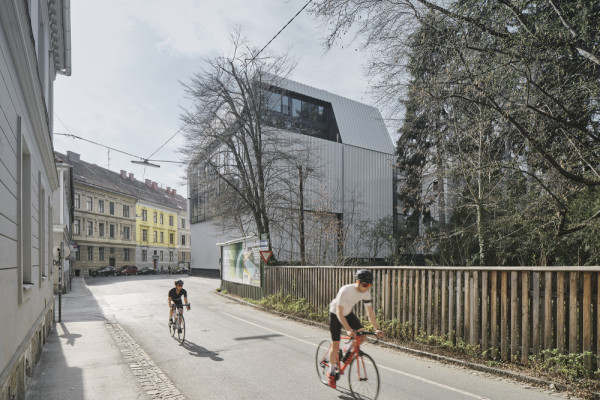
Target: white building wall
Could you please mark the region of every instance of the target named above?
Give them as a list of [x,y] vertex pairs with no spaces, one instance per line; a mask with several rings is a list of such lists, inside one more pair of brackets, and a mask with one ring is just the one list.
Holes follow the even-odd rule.
[[203,221],[205,222],[191,224],[191,269],[220,269],[220,248],[215,245],[223,240],[223,236],[218,228],[211,221]]
[[52,223],[53,207],[52,193],[59,187],[53,154],[50,130],[52,115],[49,111],[52,100],[50,88],[55,77],[54,65],[51,58],[52,51],[49,47],[50,26],[47,1],[32,0],[30,10],[36,10],[35,15],[27,13],[27,1],[0,1],[0,254],[2,258],[0,269],[0,320],[9,322],[0,326],[0,398],[23,399],[26,392],[27,379],[39,358],[43,343],[52,325],[53,299],[52,251],[53,237]]

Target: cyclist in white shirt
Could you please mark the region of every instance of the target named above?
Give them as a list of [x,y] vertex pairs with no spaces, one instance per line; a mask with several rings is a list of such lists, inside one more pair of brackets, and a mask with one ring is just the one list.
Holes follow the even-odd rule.
[[[340,288],[335,299],[330,304],[330,329],[332,341],[331,351],[329,356],[330,364],[330,369],[327,373],[330,387],[336,388],[336,383],[338,372],[336,368],[339,364],[338,352],[340,343],[341,329],[343,327],[347,331],[349,336],[354,336],[355,332],[363,331],[364,329],[359,319],[352,311],[355,304],[362,300],[369,320],[373,326],[378,337],[382,337],[383,333],[379,328],[372,305],[370,289],[373,282],[373,276],[370,271],[362,269],[358,271],[355,276],[356,280],[355,284],[349,284]],[[358,337],[362,344],[363,337]],[[346,350],[351,352],[351,348]]]

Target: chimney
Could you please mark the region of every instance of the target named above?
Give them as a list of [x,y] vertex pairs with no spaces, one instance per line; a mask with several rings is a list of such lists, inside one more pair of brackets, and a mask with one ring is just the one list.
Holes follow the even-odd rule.
[[69,159],[76,162],[80,161],[80,155],[77,153],[69,151],[67,151],[67,155]]
[[152,182],[152,188],[157,189],[157,183],[156,182]]
[[129,173],[129,179],[133,181],[135,181],[134,174],[135,173]]
[[145,179],[145,184],[147,187],[151,187],[152,185],[152,181],[149,179]]
[[172,195],[176,195],[176,189],[173,189],[172,191]]
[[168,186],[166,190],[167,194],[171,194],[171,188],[169,187]]
[[127,178],[127,172],[124,170],[120,170],[121,177],[125,179]]

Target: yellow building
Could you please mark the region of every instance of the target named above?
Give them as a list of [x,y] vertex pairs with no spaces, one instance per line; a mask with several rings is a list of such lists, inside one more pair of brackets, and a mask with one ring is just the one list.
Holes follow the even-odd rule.
[[137,249],[136,256],[138,268],[147,267],[157,270],[168,270],[169,267],[176,268],[178,259],[178,248],[177,244],[178,235],[177,231],[178,215],[177,210],[158,206],[149,202],[140,200],[136,206],[136,241]]

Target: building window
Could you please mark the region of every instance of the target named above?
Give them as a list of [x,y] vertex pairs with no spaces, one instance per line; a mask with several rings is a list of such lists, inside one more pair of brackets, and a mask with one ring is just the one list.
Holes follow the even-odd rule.
[[181,220],[181,228],[184,229],[185,229],[185,220],[183,217]]
[[104,247],[99,247],[99,261],[103,261],[104,259]]
[[185,262],[186,260],[186,253],[184,252],[181,253],[182,261]]
[[173,262],[171,261],[173,261],[173,257],[174,253],[173,251],[169,251],[169,261]]
[[169,244],[174,244],[174,235],[175,234],[171,233],[169,235]]
[[86,210],[91,211],[93,210],[93,201],[92,197],[86,197]]
[[75,250],[75,259],[76,261],[80,261],[81,259],[81,252],[79,247],[76,252]]
[[158,240],[157,241],[158,234],[157,236],[158,232],[154,231],[153,234],[153,242],[157,242]]
[[160,223],[161,225],[164,224],[164,219],[163,219],[164,217],[162,213],[160,215]]
[[163,251],[161,249],[160,254],[160,260],[161,262],[164,261]]
[[143,209],[145,210],[142,210],[142,219],[143,221],[147,221],[147,210]]
[[110,202],[109,205],[109,211],[111,215],[114,215],[114,210],[115,210],[114,206],[114,202]]
[[98,212],[100,213],[104,213],[104,200],[98,200]]
[[181,235],[181,245],[186,245],[186,237],[185,235]]
[[164,243],[164,233],[162,232],[160,232],[160,243]]
[[130,227],[124,227],[123,230],[123,239],[125,239],[129,240],[130,238]]
[[87,223],[87,234],[88,236],[92,236],[93,234],[93,222],[89,221]]
[[98,233],[99,231],[99,237],[104,237],[104,233],[105,225],[104,223],[99,223],[99,228]]
[[123,217],[129,217],[130,215],[130,210],[129,206],[125,205],[123,205]]
[[114,254],[115,252],[115,248],[111,247],[109,248],[110,254]]
[[147,250],[142,250],[142,261],[147,261]]
[[87,248],[87,260],[89,261],[93,261],[93,247],[89,246]]
[[156,223],[157,223],[157,212],[154,212],[153,215],[153,222]]
[[124,249],[123,254],[123,259],[124,261],[128,261],[130,260],[129,256],[130,258],[130,253],[129,249]]
[[147,231],[146,229],[142,229],[142,241],[147,241]]
[[81,208],[80,203],[80,194],[75,194],[74,197],[74,206],[76,209],[80,209]]
[[110,224],[109,228],[110,232],[109,231],[110,235],[110,238],[114,238],[115,236],[115,226],[114,224]]
[[80,235],[80,221],[79,219],[75,219],[73,223],[73,234],[76,235]]
[[174,220],[173,221],[173,216],[169,216],[169,225],[172,226],[173,226]]

